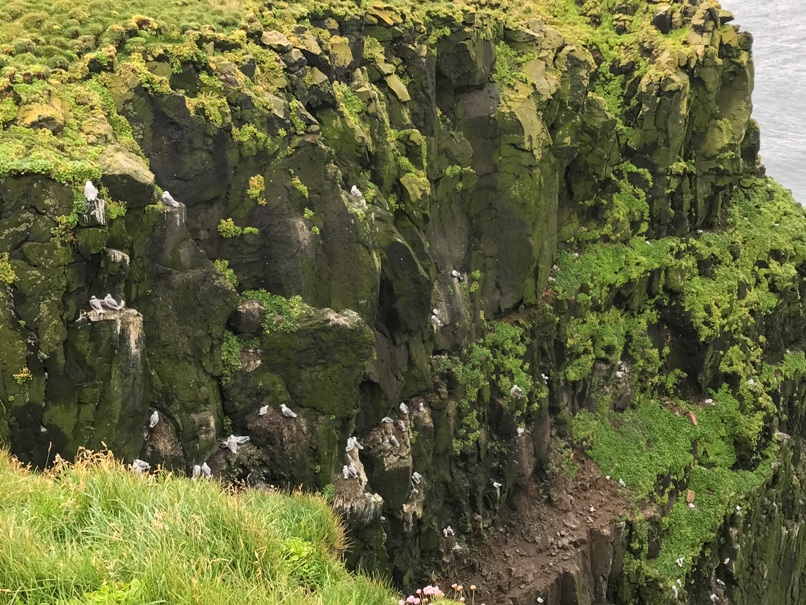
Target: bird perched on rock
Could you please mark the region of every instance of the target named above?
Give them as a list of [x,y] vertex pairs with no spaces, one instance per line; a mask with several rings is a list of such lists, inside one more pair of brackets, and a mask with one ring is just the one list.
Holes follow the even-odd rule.
[[716,583],[720,586],[725,586],[725,582],[718,578],[716,579]]
[[102,305],[100,300],[93,295],[89,298],[89,303],[92,309],[93,310],[100,314],[104,314],[105,310]]
[[446,526],[443,530],[443,535],[446,539],[449,536],[455,536],[455,533],[451,526],[449,525],[450,526]]
[[198,478],[201,474],[202,473],[200,465],[197,464],[193,466],[192,473],[192,480],[194,480]]
[[399,420],[398,422],[398,426],[402,432],[406,432],[407,429],[406,424],[403,420]]
[[511,389],[510,390],[510,395],[514,398],[521,398],[523,395],[523,390],[517,385],[513,385]]
[[350,478],[350,474],[348,465],[343,465],[342,470],[343,479],[347,480],[348,479]]
[[135,459],[131,465],[131,470],[138,474],[142,474],[150,469],[150,464],[145,461],[139,459]]
[[103,302],[106,306],[113,310],[120,310],[121,308],[120,304],[108,293],[104,299]]
[[409,413],[409,409],[407,405],[405,403],[401,402],[398,409],[403,414],[407,414]]
[[98,197],[98,190],[91,181],[87,180],[85,184],[84,192],[84,196],[87,201],[92,202],[96,201]]
[[212,475],[212,471],[209,465],[205,462],[203,462],[201,466],[201,471],[203,475],[207,478],[210,478]]
[[156,409],[151,415],[150,417],[149,424],[149,428],[152,429],[159,423],[160,419],[159,413]]
[[387,416],[388,417],[384,417],[381,421],[382,423],[391,424],[393,423],[393,419]]
[[281,404],[280,408],[283,415],[284,416],[288,418],[297,418],[297,414],[294,412],[284,404]]
[[401,445],[400,444],[397,438],[393,435],[391,437],[390,435],[389,441],[394,447],[398,447]]
[[423,402],[420,402],[418,405],[418,411],[421,413],[425,412],[425,407]]
[[360,199],[364,199],[364,197],[362,193],[357,186],[353,185],[351,188],[350,193],[353,196]]
[[251,437],[245,436],[240,436],[230,435],[227,439],[220,442],[221,446],[229,449],[232,453],[237,454],[238,446],[243,444],[249,441]]
[[675,561],[678,567],[683,567],[684,561],[684,557],[681,557],[675,560]]
[[422,479],[422,475],[416,471],[412,473],[412,477],[411,480],[414,485],[419,485]]
[[164,205],[170,207],[179,207],[180,203],[175,200],[167,190],[162,193],[161,199]]
[[359,442],[357,438],[353,436],[348,437],[347,444],[345,450],[347,453],[355,449],[363,450],[363,446]]
[[348,467],[349,472],[351,477],[356,479],[360,477],[359,476],[358,470],[355,464],[351,462]]
[[715,603],[719,601],[719,597],[714,593],[712,593],[709,598],[710,598],[711,602]]
[[523,427],[518,427],[517,430],[517,435],[518,437],[522,436],[525,432],[525,428]]
[[453,278],[457,278],[461,277],[461,273],[457,270],[455,270],[455,269],[451,271],[451,275]]
[[265,406],[260,407],[258,412],[260,416],[266,415],[268,412],[269,406],[267,405],[263,405]]

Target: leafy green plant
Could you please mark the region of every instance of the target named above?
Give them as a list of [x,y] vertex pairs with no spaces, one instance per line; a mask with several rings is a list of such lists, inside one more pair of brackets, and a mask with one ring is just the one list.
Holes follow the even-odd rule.
[[234,287],[237,287],[238,283],[238,279],[233,269],[231,269],[229,265],[229,261],[224,259],[216,259],[212,262],[217,271],[222,274],[227,281]]
[[13,284],[17,277],[9,261],[9,252],[2,252],[0,255],[0,282],[8,285]]
[[242,297],[246,300],[258,300],[266,310],[263,322],[264,332],[269,333],[275,330],[292,333],[298,329],[298,322],[300,315],[308,308],[299,296],[288,298],[277,295],[273,295],[262,289],[242,292]]

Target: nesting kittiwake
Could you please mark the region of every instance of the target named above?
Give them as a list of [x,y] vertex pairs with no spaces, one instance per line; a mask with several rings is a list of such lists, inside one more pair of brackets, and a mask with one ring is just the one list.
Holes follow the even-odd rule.
[[149,424],[149,428],[152,429],[159,423],[160,419],[159,413],[156,409],[151,415],[150,417]]
[[98,189],[94,186],[92,182],[88,180],[85,184],[84,192],[84,196],[87,201],[92,202],[96,201],[98,197]]
[[122,308],[117,301],[113,298],[111,294],[108,293],[104,299],[103,302],[106,306],[113,310],[119,310]]
[[626,483],[622,480],[624,479],[619,479],[619,481],[618,482],[621,487],[626,487]]
[[541,373],[541,378],[544,382],[548,382],[549,378],[545,373]]
[[412,477],[411,480],[413,484],[418,485],[419,485],[422,479],[422,475],[418,472],[416,472],[416,471],[412,473]]
[[421,413],[425,412],[425,407],[423,402],[420,402],[418,405],[418,411]]
[[719,597],[714,593],[712,593],[709,598],[710,598],[711,602],[715,603],[719,601]]
[[204,476],[208,478],[212,476],[212,471],[208,464],[204,461],[201,466],[201,471]]
[[40,425],[40,433],[48,433],[48,430],[44,425]]
[[197,464],[193,466],[192,475],[192,479],[194,480],[201,476],[202,471],[201,470],[201,466]]
[[346,480],[350,478],[350,473],[348,465],[343,465],[342,472],[343,478]]
[[747,384],[751,386],[753,386],[756,384],[754,379],[751,378],[747,380]]
[[517,436],[519,437],[523,435],[525,431],[525,428],[521,427],[518,427],[517,430]]
[[352,478],[359,478],[359,475],[358,470],[355,464],[351,462],[348,467],[348,469],[349,473]]
[[502,485],[500,482],[494,481],[493,482],[493,487],[497,490],[499,490],[500,489]]
[[684,557],[681,557],[675,560],[675,561],[678,567],[683,567],[684,563]]
[[350,193],[353,196],[358,198],[363,199],[364,197],[362,193],[357,186],[353,185],[351,188]]
[[537,603],[540,604],[544,603],[544,599],[541,597],[537,597]]
[[726,558],[723,562],[724,565],[728,565],[730,562],[730,558],[728,558],[730,557]]
[[150,469],[150,464],[145,461],[139,459],[135,459],[131,464],[131,468],[135,473],[142,474]]
[[161,200],[165,206],[174,207],[179,207],[180,203],[175,200],[167,190],[162,193]]
[[258,412],[260,416],[266,415],[268,411],[269,407],[268,405],[263,405],[265,406],[260,407]]
[[284,416],[288,418],[297,418],[297,414],[294,412],[284,404],[281,404],[280,408],[283,415]]
[[387,417],[382,418],[381,422],[384,423],[388,424],[392,424],[393,423],[393,419],[387,416]]
[[90,297],[89,302],[90,305],[93,310],[100,314],[104,314],[105,310],[102,305],[100,300],[94,295]]
[[402,432],[406,432],[407,429],[406,424],[403,420],[399,420],[398,422],[398,426]]
[[675,599],[679,598],[678,597],[678,588],[676,585],[672,585],[672,591]]
[[220,442],[222,447],[228,448],[232,453],[237,454],[238,446],[247,442],[251,439],[247,436],[240,436],[230,435],[227,439]]
[[400,444],[397,438],[393,435],[389,438],[390,443],[395,447],[399,447],[401,445]]
[[451,276],[454,278],[458,278],[461,276],[460,272],[454,269],[454,270],[451,271]]
[[618,378],[620,379],[624,377],[624,372],[620,370],[617,370],[615,373],[616,378]]
[[345,450],[347,453],[355,449],[363,450],[363,446],[359,442],[357,438],[353,436],[348,437],[347,444]]
[[517,385],[513,385],[511,389],[510,390],[510,395],[515,398],[519,398],[523,396],[523,390]]
[[450,524],[443,529],[443,535],[446,539],[449,536],[455,536],[455,533]]
[[412,488],[411,492],[411,496],[417,495],[419,494],[419,490],[416,488]]
[[718,578],[716,579],[716,583],[720,586],[725,586],[725,582]]
[[405,403],[401,402],[398,408],[400,412],[404,414],[408,414],[409,413],[409,409],[407,405]]
[[715,402],[714,401],[712,398],[706,398],[704,402],[705,404],[710,406],[711,405]]

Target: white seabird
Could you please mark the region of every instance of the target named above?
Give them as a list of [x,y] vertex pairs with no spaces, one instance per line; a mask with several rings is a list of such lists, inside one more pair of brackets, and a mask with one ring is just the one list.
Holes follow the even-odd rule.
[[422,475],[416,471],[412,473],[412,477],[411,480],[414,485],[419,485],[422,479]]
[[348,467],[348,469],[349,473],[352,478],[359,478],[359,475],[358,470],[354,463],[351,462]]
[[232,453],[237,454],[238,446],[247,442],[251,439],[247,436],[240,436],[230,435],[227,439],[220,442],[222,447],[228,448]]
[[348,465],[343,465],[342,472],[343,478],[346,480],[350,478],[350,471]]
[[84,196],[87,201],[92,202],[96,201],[98,197],[98,190],[91,181],[87,180],[85,184],[84,192]]
[[402,432],[406,432],[407,428],[405,423],[403,420],[399,420],[398,422],[398,426]]
[[545,373],[541,373],[541,378],[544,382],[548,382],[549,378]]
[[92,309],[93,310],[100,314],[104,314],[105,310],[102,305],[100,300],[93,295],[89,298],[89,303]]
[[681,557],[675,560],[675,561],[678,566],[679,567],[683,567],[684,561],[684,557]]
[[714,402],[715,401],[711,398],[708,398],[703,402],[707,405],[712,405]]
[[268,411],[269,407],[268,405],[263,405],[265,406],[260,407],[258,412],[260,416],[266,415]]
[[409,409],[407,405],[405,403],[401,402],[398,408],[400,412],[404,414],[408,414],[409,413]]
[[149,424],[149,428],[152,429],[159,423],[160,419],[159,413],[156,409],[151,415],[150,417]]
[[455,536],[455,533],[450,524],[443,529],[443,535],[446,539],[449,536]]
[[460,272],[454,269],[454,270],[451,271],[451,275],[453,278],[457,278],[461,277],[461,276]]
[[120,310],[121,308],[118,302],[114,299],[109,292],[104,299],[103,302],[106,306],[113,310]]
[[725,582],[718,578],[716,579],[716,583],[720,586],[725,586]]
[[142,474],[150,469],[150,464],[145,461],[139,459],[135,459],[131,464],[131,468],[135,473]]
[[390,424],[394,423],[393,419],[387,416],[383,418],[382,417],[381,423]]
[[201,464],[201,470],[203,475],[208,478],[212,476],[212,471],[208,464],[207,465],[206,461]]
[[349,452],[356,448],[363,451],[363,446],[359,442],[357,438],[353,436],[350,437],[348,437],[347,444],[345,450],[347,452]]
[[709,598],[710,598],[711,602],[715,603],[719,601],[719,597],[714,593],[712,593]]
[[513,385],[513,386],[510,390],[510,395],[515,398],[521,398],[523,395],[523,390],[517,385]]
[[393,435],[389,438],[390,443],[395,447],[399,447],[401,445],[400,444],[397,438]]
[[425,412],[425,407],[423,402],[420,402],[418,405],[418,411],[421,413]]
[[730,557],[726,558],[723,562],[724,565],[728,565],[730,562],[730,558],[728,558]]
[[517,436],[519,437],[523,435],[525,431],[525,428],[523,427],[518,427],[517,430]]
[[357,198],[363,199],[364,197],[362,193],[357,186],[353,185],[351,188],[350,193],[353,196]]
[[675,599],[679,598],[678,597],[678,588],[676,585],[672,585],[672,591]]
[[179,207],[180,203],[175,200],[167,190],[162,193],[161,200],[165,206],[174,207]]
[[283,415],[284,416],[288,418],[297,418],[297,414],[294,412],[284,404],[281,404],[280,408]]
[[192,477],[190,477],[194,480],[198,478],[201,474],[202,473],[200,465],[197,464],[193,466],[192,473]]

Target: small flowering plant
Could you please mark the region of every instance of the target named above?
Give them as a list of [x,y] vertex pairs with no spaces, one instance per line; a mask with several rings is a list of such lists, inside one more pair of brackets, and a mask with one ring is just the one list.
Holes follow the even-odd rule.
[[452,603],[470,603],[470,605],[475,605],[475,598],[477,589],[475,585],[471,585],[468,592],[463,585],[455,583],[451,585],[447,594],[442,591],[438,585],[429,585],[417,590],[406,598],[398,600],[398,605],[425,605],[435,603],[440,603],[443,605],[449,605]]

